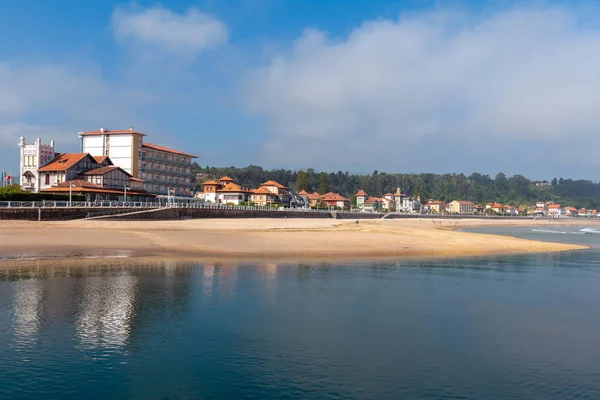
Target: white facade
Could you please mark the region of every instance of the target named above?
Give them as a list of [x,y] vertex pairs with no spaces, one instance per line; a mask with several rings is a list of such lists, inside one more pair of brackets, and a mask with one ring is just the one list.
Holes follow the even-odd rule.
[[401,209],[398,211],[413,213],[421,213],[422,211],[422,206],[420,197],[415,198],[411,197],[404,197],[402,198],[402,202]]
[[41,139],[37,138],[33,144],[25,144],[25,137],[21,137],[19,142],[20,152],[20,183],[22,189],[36,193],[39,192],[41,186],[40,181],[40,176],[38,169],[54,158],[55,153],[54,148],[54,141],[52,140],[49,145],[42,144]]
[[82,140],[82,153],[88,153],[93,156],[109,156],[114,165],[118,166],[128,173],[138,177],[139,171],[139,161],[140,157],[139,150],[142,145],[142,137],[143,135],[133,130],[127,131],[113,131],[102,129],[98,132],[84,132],[80,133]]

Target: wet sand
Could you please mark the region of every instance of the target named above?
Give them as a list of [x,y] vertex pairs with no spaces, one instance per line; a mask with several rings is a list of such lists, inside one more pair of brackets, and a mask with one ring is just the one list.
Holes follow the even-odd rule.
[[576,220],[545,221],[513,220],[437,220],[433,219],[387,220],[363,220],[359,222],[327,219],[198,219],[179,221],[116,221],[86,220],[55,222],[0,221],[0,257],[5,261],[28,258],[133,257],[168,257],[221,258],[256,260],[265,259],[344,259],[390,257],[446,257],[564,251],[581,249],[585,246],[543,242],[486,234],[460,232],[455,228],[497,225],[556,226],[571,224],[600,226],[600,221]]

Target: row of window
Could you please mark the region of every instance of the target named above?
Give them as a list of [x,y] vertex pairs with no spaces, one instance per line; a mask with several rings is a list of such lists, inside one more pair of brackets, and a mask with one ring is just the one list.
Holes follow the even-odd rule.
[[164,152],[146,150],[141,153],[142,157],[149,157],[157,159],[162,159],[182,163],[191,163],[191,159],[188,157],[179,156]]
[[167,166],[163,164],[161,164],[155,163],[157,164],[149,163],[142,163],[142,168],[146,169],[145,168],[157,170],[163,170],[166,172],[188,173],[192,173],[190,168],[184,168]]

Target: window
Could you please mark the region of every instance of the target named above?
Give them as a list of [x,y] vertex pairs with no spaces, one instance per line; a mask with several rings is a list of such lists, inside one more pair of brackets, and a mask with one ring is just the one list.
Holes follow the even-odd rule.
[[47,173],[45,175],[45,185],[49,185],[50,183],[50,175],[51,174]]

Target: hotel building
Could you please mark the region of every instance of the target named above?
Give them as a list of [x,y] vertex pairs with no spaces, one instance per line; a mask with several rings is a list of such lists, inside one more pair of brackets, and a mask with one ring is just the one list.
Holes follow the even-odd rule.
[[180,196],[192,196],[196,181],[195,176],[192,172],[192,161],[196,156],[150,143],[144,142],[145,134],[137,131],[133,128],[126,130],[110,130],[103,128],[97,131],[80,132],[82,153],[88,153],[94,156],[109,156],[112,162],[134,177],[144,180],[144,189],[149,193],[161,195],[174,194]]

